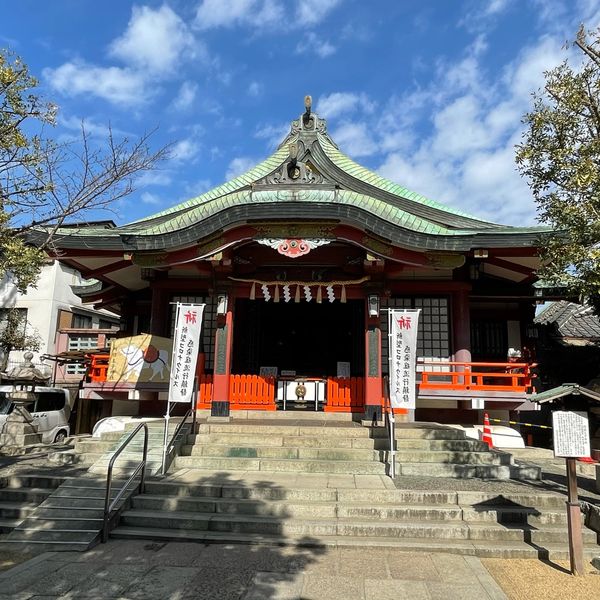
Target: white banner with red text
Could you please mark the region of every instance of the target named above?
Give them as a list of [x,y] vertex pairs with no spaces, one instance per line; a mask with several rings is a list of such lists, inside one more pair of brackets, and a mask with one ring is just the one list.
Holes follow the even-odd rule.
[[389,309],[389,367],[390,397],[392,408],[415,409],[416,403],[416,362],[418,325],[420,309]]
[[200,343],[204,304],[177,303],[176,318],[168,398],[168,403],[191,403],[194,387],[196,366]]

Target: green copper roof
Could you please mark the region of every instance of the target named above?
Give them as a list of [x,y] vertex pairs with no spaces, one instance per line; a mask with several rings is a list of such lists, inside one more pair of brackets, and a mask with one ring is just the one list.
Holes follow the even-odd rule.
[[[549,230],[537,227],[521,228],[495,224],[440,204],[384,178],[355,162],[340,151],[327,133],[325,121],[313,114],[307,122],[301,118],[292,122],[291,132],[272,155],[245,173],[194,198],[153,215],[113,229],[86,227],[76,231],[72,228],[58,230],[64,244],[74,247],[90,244],[99,247],[155,250],[188,245],[225,228],[252,220],[272,220],[333,219],[346,223],[352,222],[395,243],[425,249],[464,250],[484,244],[491,247],[504,245],[521,246],[533,245],[537,234]],[[310,178],[295,181],[284,175],[289,164],[306,165]],[[297,162],[290,163],[290,143],[298,153]]]

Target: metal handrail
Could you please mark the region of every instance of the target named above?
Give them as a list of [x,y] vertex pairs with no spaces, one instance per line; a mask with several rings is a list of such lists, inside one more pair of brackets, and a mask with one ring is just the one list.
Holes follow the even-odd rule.
[[[110,516],[114,508],[125,493],[130,484],[141,471],[141,477],[139,487],[139,493],[144,493],[145,476],[148,448],[148,427],[145,422],[139,424],[125,440],[121,444],[117,450],[110,459],[107,472],[107,482],[104,509],[102,535],[102,543],[106,543],[108,540]],[[132,474],[111,503],[110,500],[113,465],[118,457],[142,428],[144,429],[144,443],[142,459]]]
[[168,420],[165,421],[165,426],[162,463],[161,468],[161,474],[165,475],[168,467],[167,464],[167,457],[174,447],[174,441],[185,424],[187,420],[188,416],[192,415],[192,432],[196,431],[195,430],[196,412],[195,408],[190,408],[185,414],[181,422],[179,423],[169,441],[168,438]]
[[390,477],[395,480],[396,470],[396,455],[395,432],[395,418],[389,392],[388,377],[384,377],[383,385],[384,383],[384,399],[385,421],[389,433],[390,455]]

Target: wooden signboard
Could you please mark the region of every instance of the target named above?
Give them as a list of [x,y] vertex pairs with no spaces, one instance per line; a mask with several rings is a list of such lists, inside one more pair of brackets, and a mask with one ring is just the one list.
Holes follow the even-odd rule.
[[591,452],[589,429],[588,416],[586,412],[566,411],[555,411],[553,414],[553,427],[554,453],[555,457],[570,457],[577,458],[590,456]]

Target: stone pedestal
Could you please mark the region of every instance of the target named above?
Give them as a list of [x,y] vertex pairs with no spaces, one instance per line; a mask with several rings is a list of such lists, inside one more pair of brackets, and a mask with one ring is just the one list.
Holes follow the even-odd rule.
[[12,447],[22,447],[30,445],[42,443],[42,438],[38,431],[37,425],[33,422],[33,417],[25,407],[25,404],[28,399],[27,392],[16,392],[11,394],[14,404],[14,408],[12,413],[8,417],[0,432],[0,445],[5,451]]

